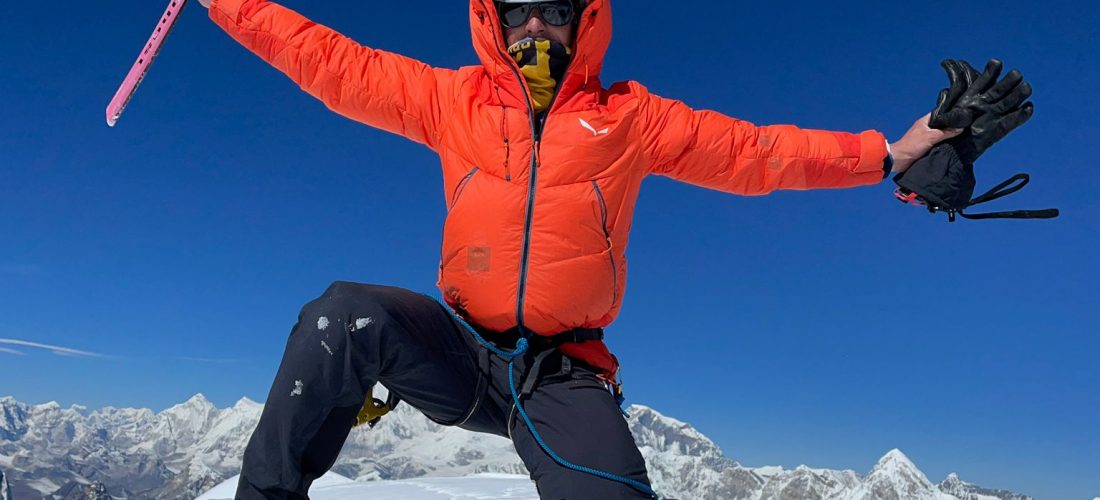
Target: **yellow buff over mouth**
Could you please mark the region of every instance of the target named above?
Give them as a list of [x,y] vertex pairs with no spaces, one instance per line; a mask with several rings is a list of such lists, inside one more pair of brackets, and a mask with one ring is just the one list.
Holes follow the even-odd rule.
[[507,51],[518,64],[532,94],[534,111],[539,112],[545,111],[550,105],[555,89],[560,82],[568,65],[572,53],[569,48],[557,42],[546,39],[525,38],[508,47]]

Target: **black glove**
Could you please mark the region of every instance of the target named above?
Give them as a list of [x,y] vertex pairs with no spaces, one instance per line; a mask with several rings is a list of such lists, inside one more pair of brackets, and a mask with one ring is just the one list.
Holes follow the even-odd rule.
[[991,59],[980,76],[966,61],[946,60],[942,64],[949,77],[949,87],[941,91],[929,123],[931,128],[967,128],[963,134],[939,144],[907,170],[893,178],[899,186],[896,196],[905,202],[925,205],[931,212],[942,211],[949,213],[949,220],[954,221],[956,213],[969,218],[1046,218],[1058,216],[1056,210],[1002,212],[970,215],[962,212],[967,207],[1013,193],[1023,187],[1029,180],[1027,174],[1018,174],[981,196],[971,199],[976,184],[972,165],[987,149],[1033,116],[1033,104],[1027,101],[1033,91],[1017,70],[1010,71],[1000,82],[996,81],[1004,65],[998,59]]
[[949,81],[949,86],[940,92],[929,122],[929,127],[938,129],[959,128],[967,128],[973,121],[973,112],[969,107],[955,106],[962,96],[969,91],[979,76],[968,63],[964,61],[947,59],[941,62],[941,66],[947,73]]
[[[1026,102],[1021,106],[1002,113],[992,112],[982,115],[976,119],[967,132],[946,142],[955,147],[961,159],[965,162],[972,164],[990,147],[1007,135],[1013,130],[1027,122],[1033,116],[1034,106],[1032,102]],[[1030,96],[1030,86],[1028,86],[1026,95],[1023,99]]]
[[946,142],[956,149],[960,160],[971,165],[990,147],[1016,128],[1029,120],[1033,113],[1034,105],[1025,101],[1032,95],[1032,89],[1018,70],[1011,70],[1001,81],[997,81],[1004,64],[999,59],[991,59],[987,64],[984,72],[980,75],[964,60],[945,60],[941,64],[947,73],[950,83],[949,88],[942,90],[929,123],[930,128],[970,128],[961,135]]
[[969,127],[981,115],[990,113],[1000,115],[1017,108],[1031,95],[1031,86],[1024,81],[1020,71],[1012,70],[1000,82],[996,80],[1003,68],[1003,63],[997,59],[991,59],[987,64],[984,72],[980,76],[970,64],[962,60],[946,60],[941,63],[949,78],[949,87],[941,91],[935,108],[932,113],[929,126],[937,129]]

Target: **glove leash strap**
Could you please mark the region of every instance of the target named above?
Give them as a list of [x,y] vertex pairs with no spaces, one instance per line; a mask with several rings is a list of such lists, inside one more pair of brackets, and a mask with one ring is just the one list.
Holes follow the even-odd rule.
[[[974,214],[966,214],[961,209],[956,212],[962,217],[973,220],[1002,218],[1017,219],[1047,219],[1056,217],[1060,214],[1058,209],[1026,210],[1005,211]],[[997,199],[1008,195],[1017,192],[1029,183],[1030,177],[1025,173],[1019,173],[1002,182],[978,197],[973,198],[967,207]],[[949,211],[949,221],[954,221],[954,211]]]

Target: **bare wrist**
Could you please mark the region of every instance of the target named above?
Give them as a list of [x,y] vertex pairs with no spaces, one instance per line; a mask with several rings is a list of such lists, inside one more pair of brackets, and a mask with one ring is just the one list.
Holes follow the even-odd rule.
[[891,170],[892,173],[897,173],[905,171],[907,169],[916,161],[917,157],[903,144],[900,141],[889,145],[890,151],[894,159],[893,167]]

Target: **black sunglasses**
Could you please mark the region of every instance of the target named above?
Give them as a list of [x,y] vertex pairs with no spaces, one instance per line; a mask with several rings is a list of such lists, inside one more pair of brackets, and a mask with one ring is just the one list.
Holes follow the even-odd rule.
[[497,3],[498,14],[503,25],[508,28],[518,28],[526,24],[534,8],[538,8],[542,19],[548,24],[554,26],[566,26],[573,21],[575,13],[574,5],[572,0],[553,0],[540,2],[516,4],[512,3]]

